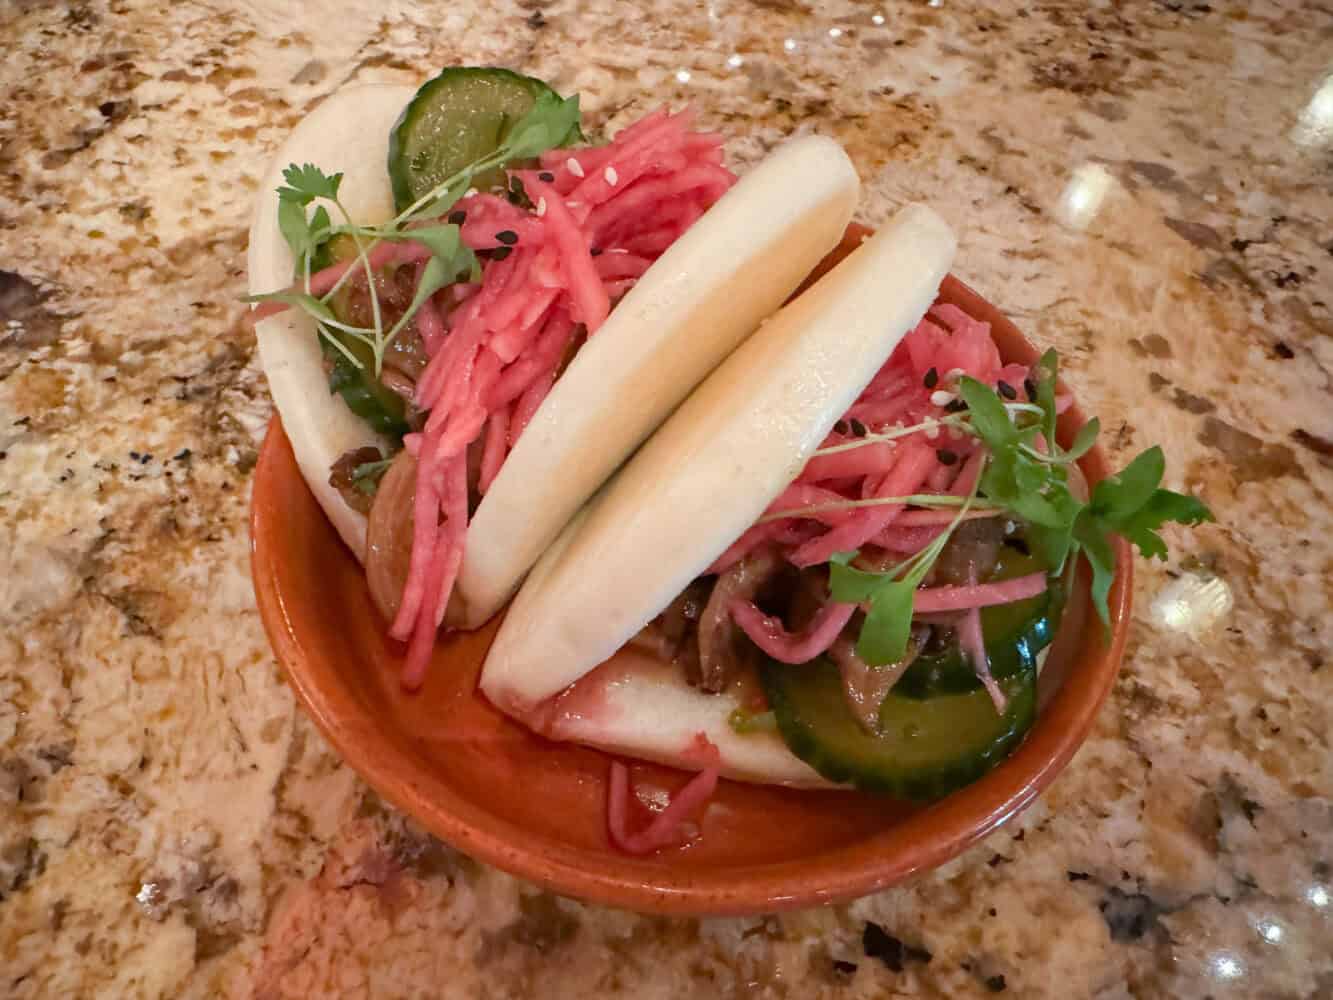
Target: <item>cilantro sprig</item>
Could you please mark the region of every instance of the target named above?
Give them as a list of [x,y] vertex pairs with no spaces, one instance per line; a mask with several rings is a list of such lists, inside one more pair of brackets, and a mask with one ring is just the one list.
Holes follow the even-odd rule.
[[[873,666],[895,662],[905,656],[916,591],[965,514],[979,498],[988,508],[1012,514],[1027,523],[1027,541],[1057,576],[1069,561],[1083,554],[1092,570],[1092,601],[1103,623],[1109,625],[1108,595],[1116,572],[1113,535],[1125,537],[1146,557],[1166,558],[1167,547],[1158,530],[1166,523],[1196,524],[1212,520],[1211,512],[1199,499],[1160,487],[1166,463],[1160,447],[1147,448],[1119,473],[1101,480],[1085,502],[1070,490],[1069,468],[1092,448],[1100,430],[1097,419],[1087,421],[1066,450],[1057,442],[1055,393],[1059,359],[1052,349],[1043,355],[1034,371],[1034,404],[1005,403],[989,386],[967,376],[959,379],[958,390],[967,411],[822,450],[845,450],[941,425],[978,437],[988,450],[986,463],[974,489],[948,528],[920,553],[879,574],[852,567],[856,552],[836,554],[830,561],[830,590],[833,600],[866,604],[867,612],[857,647],[858,654]],[[942,497],[922,506],[954,505],[958,498]],[[884,502],[918,502],[922,497],[886,498]],[[847,505],[864,505],[867,501],[849,501]]]
[[[579,97],[562,98],[543,92],[496,149],[465,166],[388,221],[374,225],[357,223],[339,198],[343,173],[328,174],[314,164],[290,165],[283,171],[284,185],[278,188],[278,226],[295,259],[299,288],[246,297],[248,302],[279,301],[300,309],[314,319],[318,333],[359,370],[366,366],[347,346],[346,337],[362,342],[370,351],[375,379],[381,374],[385,352],[430,295],[443,286],[464,278],[479,279],[479,264],[473,252],[463,244],[459,225],[437,221],[467,192],[474,178],[511,161],[533,157],[579,134]],[[368,251],[381,241],[410,241],[424,243],[432,252],[409,307],[394,325],[386,330]],[[310,280],[313,259],[331,239],[345,235],[356,244],[357,266],[346,271],[332,288],[319,297],[312,294]],[[339,322],[329,304],[350,276],[358,270],[367,277],[373,326],[361,327]],[[325,204],[310,206],[319,200],[333,206],[343,220],[335,224]]]

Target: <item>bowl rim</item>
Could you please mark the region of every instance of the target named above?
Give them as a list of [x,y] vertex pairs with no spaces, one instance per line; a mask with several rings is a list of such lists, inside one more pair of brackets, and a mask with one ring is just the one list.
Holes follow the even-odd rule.
[[[851,900],[886,888],[959,855],[1030,804],[1058,775],[1085,740],[1118,673],[1131,622],[1133,560],[1129,542],[1115,536],[1116,572],[1108,599],[1112,633],[1093,670],[1076,660],[1043,713],[1060,703],[1064,726],[1035,726],[1010,756],[981,778],[875,834],[806,860],[709,868],[705,886],[697,869],[674,878],[670,868],[626,857],[593,869],[588,852],[572,848],[552,852],[548,838],[522,829],[450,791],[442,800],[414,782],[402,780],[398,754],[367,754],[342,721],[360,710],[349,689],[319,684],[309,669],[280,585],[270,542],[282,519],[266,516],[267,505],[256,501],[278,475],[300,475],[278,414],[271,418],[253,479],[250,525],[252,575],[261,618],[277,660],[302,705],[340,757],[380,795],[460,851],[554,892],[596,903],[662,915],[738,915],[785,910]],[[958,279],[949,275],[950,295],[1000,315],[1034,359],[1037,350],[998,309]],[[1079,462],[1094,483],[1107,473],[1106,457],[1098,444]],[[1085,418],[1076,403],[1066,415],[1077,427]],[[920,837],[922,825],[932,836]]]

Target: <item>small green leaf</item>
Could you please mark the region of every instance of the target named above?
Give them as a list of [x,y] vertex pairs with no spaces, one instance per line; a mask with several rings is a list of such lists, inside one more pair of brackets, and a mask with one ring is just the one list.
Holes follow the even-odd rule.
[[1208,508],[1196,498],[1164,489],[1157,489],[1145,504],[1131,515],[1107,520],[1114,529],[1138,547],[1141,554],[1148,558],[1167,558],[1167,547],[1155,530],[1168,522],[1195,524],[1213,520],[1212,515]]
[[1147,503],[1160,483],[1164,473],[1165,461],[1161,447],[1155,446],[1146,450],[1138,456],[1122,471],[1099,482],[1092,493],[1091,506],[1097,514],[1113,521],[1129,517]]
[[578,130],[580,114],[578,95],[562,99],[550,92],[543,92],[528,113],[514,125],[504,146],[506,160],[530,158],[563,144],[573,131]]
[[871,666],[880,666],[897,662],[905,656],[910,632],[915,590],[918,581],[905,580],[900,582],[882,583],[875,593],[861,630],[856,649],[858,654]]
[[298,201],[287,199],[279,199],[277,218],[279,229],[297,261],[302,261],[306,254],[312,252],[312,241],[310,225],[306,217],[304,204]]
[[336,199],[342,179],[343,173],[328,175],[313,164],[308,163],[300,166],[291,163],[283,172],[283,177],[287,185],[278,189],[279,198],[284,201],[292,201],[302,205],[307,205],[316,198]]
[[1000,452],[1012,447],[1018,442],[1018,434],[1002,401],[996,393],[984,384],[966,375],[960,382],[959,389],[961,396],[967,404],[972,426],[993,452]]
[[1109,614],[1108,597],[1115,573],[1115,556],[1108,533],[1086,507],[1074,523],[1074,534],[1093,572],[1091,591],[1094,606],[1103,624],[1109,626]]
[[1056,434],[1057,418],[1055,406],[1055,397],[1059,365],[1058,353],[1053,349],[1048,349],[1039,360],[1033,375],[1037,386],[1037,404],[1043,410],[1042,433],[1050,448],[1054,448]]
[[830,567],[830,595],[834,601],[842,603],[857,603],[869,599],[882,587],[886,584],[887,577],[883,574],[868,572],[854,568],[843,562],[833,562]]
[[414,240],[428,246],[436,256],[451,264],[462,247],[460,228],[456,225],[448,224],[420,228],[403,231],[397,238]]
[[1076,460],[1086,454],[1094,445],[1100,429],[1099,419],[1094,417],[1082,426],[1077,433],[1069,450],[1065,452],[1065,457],[1071,460]]

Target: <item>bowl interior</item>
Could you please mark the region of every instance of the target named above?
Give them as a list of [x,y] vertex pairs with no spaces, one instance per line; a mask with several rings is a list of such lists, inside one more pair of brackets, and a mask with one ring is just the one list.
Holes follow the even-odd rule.
[[[279,661],[305,707],[335,748],[378,792],[443,839],[473,856],[565,894],[644,911],[697,914],[759,912],[849,898],[887,886],[953,856],[1029,803],[1066,763],[1086,734],[1117,670],[1128,622],[1131,566],[1128,546],[1118,542],[1118,572],[1110,597],[1113,630],[1109,644],[1088,611],[1087,579],[1080,579],[1041,679],[1041,714],[1022,746],[986,777],[937,803],[925,806],[845,792],[798,792],[724,781],[702,820],[702,837],[683,848],[644,858],[627,857],[610,846],[604,824],[608,757],[590,749],[545,741],[495,710],[477,691],[477,674],[498,624],[439,640],[426,684],[418,694],[404,694],[397,682],[404,649],[386,637],[386,624],[373,608],[359,563],[340,541],[303,481],[280,422],[274,418],[256,470],[252,510],[253,572],[260,611]],[[989,323],[1005,361],[1032,362],[1038,353],[996,309],[951,276],[939,296]],[[674,790],[688,776],[656,765],[634,763],[634,783]],[[1080,463],[1091,482],[1106,474],[1105,457],[1095,448]],[[866,231],[855,226],[821,268],[851,252]],[[1085,419],[1075,406],[1061,418],[1060,437],[1068,440]]]

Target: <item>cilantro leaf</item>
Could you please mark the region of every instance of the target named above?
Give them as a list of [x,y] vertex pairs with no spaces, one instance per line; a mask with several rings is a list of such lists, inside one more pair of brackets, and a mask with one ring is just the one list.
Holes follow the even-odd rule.
[[1099,516],[1114,520],[1129,516],[1147,503],[1160,483],[1165,470],[1165,458],[1160,446],[1153,446],[1142,453],[1120,472],[1104,479],[1098,483],[1092,494],[1091,507]]
[[281,201],[291,201],[304,206],[308,204],[316,198],[336,199],[343,176],[341,172],[331,175],[326,174],[313,164],[307,163],[303,165],[290,164],[282,173],[286,185],[277,189]]
[[1165,559],[1167,555],[1166,545],[1156,530],[1166,523],[1197,524],[1214,520],[1211,511],[1197,498],[1158,488],[1142,506],[1131,514],[1104,518],[1116,531],[1136,546],[1144,557]]

